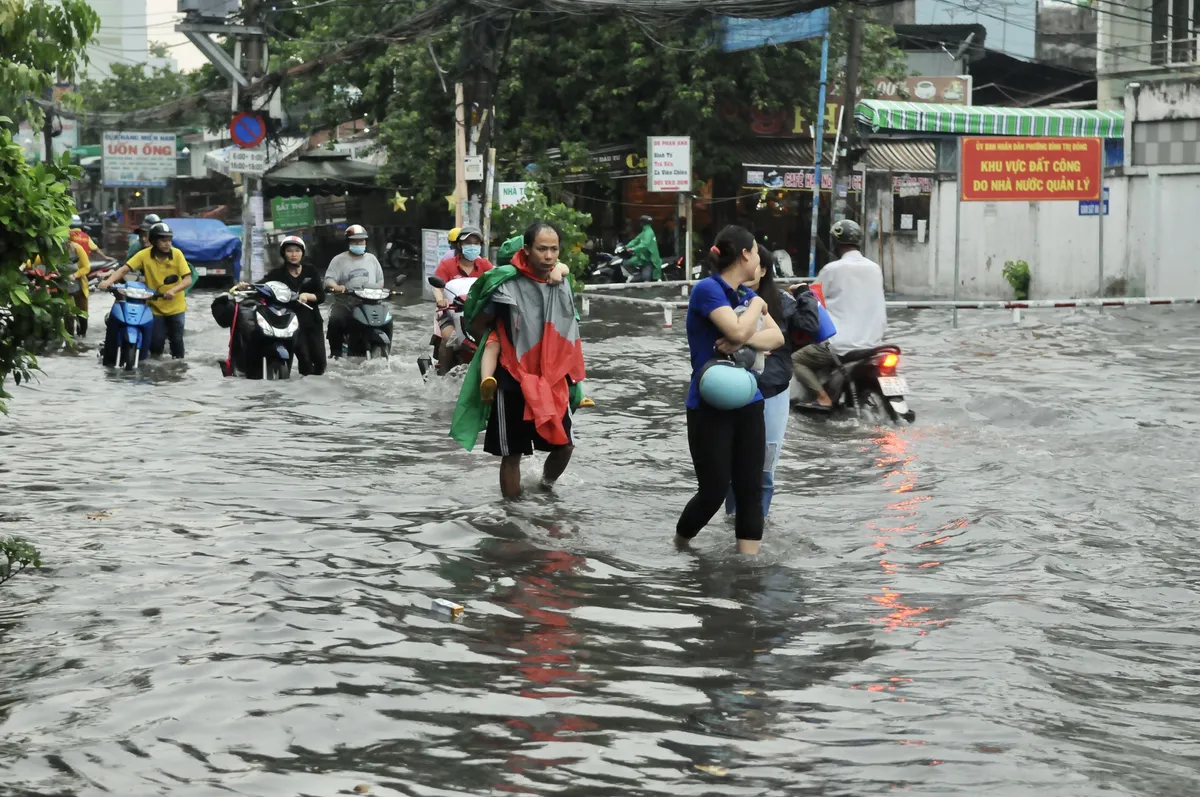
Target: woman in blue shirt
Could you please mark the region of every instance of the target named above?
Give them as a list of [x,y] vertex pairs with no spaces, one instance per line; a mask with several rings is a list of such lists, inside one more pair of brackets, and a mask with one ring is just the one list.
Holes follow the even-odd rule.
[[[744,228],[732,225],[722,230],[710,252],[710,276],[696,284],[690,298],[686,324],[692,367],[692,377],[686,404],[689,448],[700,489],[688,503],[677,524],[676,544],[687,545],[719,510],[731,486],[736,500],[736,534],[739,553],[758,554],[763,530],[762,477],[766,448],[762,393],[757,391],[749,404],[738,409],[720,410],[702,401],[698,383],[703,366],[716,356],[730,354],[744,346],[768,353],[785,342],[776,322],[769,314],[766,302],[741,284],[758,280],[760,259],[755,238]],[[739,317],[736,308],[747,307]]]

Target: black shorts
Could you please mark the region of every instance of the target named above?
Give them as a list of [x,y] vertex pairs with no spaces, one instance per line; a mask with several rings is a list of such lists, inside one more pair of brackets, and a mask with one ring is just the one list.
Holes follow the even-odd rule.
[[[503,457],[533,454],[534,450],[549,452],[566,446],[549,443],[537,433],[534,422],[524,420],[525,400],[522,392],[518,389],[503,389],[506,380],[500,380],[501,388],[497,392],[485,434],[484,449],[487,453]],[[575,442],[573,434],[571,412],[569,407],[563,418],[564,427],[571,445]]]

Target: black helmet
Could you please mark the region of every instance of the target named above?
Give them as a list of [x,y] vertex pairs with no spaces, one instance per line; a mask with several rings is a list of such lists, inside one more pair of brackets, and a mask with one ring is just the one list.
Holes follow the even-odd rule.
[[143,231],[148,231],[152,226],[161,222],[161,218],[159,215],[151,213],[146,215],[143,219],[140,226]]
[[149,228],[148,237],[152,242],[159,238],[173,238],[173,233],[167,224],[160,222],[154,224]]
[[653,218],[648,215],[644,215],[639,218],[639,223],[644,226],[647,225],[651,225],[653,222]]
[[862,244],[863,234],[861,227],[855,222],[849,219],[843,219],[834,223],[831,229],[831,234],[835,244],[845,246],[858,246]]

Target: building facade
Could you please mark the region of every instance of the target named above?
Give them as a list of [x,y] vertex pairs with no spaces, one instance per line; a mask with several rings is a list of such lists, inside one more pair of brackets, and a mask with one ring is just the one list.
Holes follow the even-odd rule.
[[1123,108],[1127,84],[1172,79],[1200,78],[1200,33],[1200,1],[1191,0],[1093,0],[1097,21],[1098,37],[1097,50],[1098,106],[1101,110]]

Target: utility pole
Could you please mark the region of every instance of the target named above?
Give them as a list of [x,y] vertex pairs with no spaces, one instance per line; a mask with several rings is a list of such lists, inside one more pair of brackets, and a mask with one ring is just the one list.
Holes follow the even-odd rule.
[[[263,277],[265,256],[262,250],[262,181],[260,176],[243,175],[243,272],[249,270],[251,281],[257,281]],[[244,47],[245,59],[244,74],[249,81],[254,82],[263,72],[263,39],[258,36],[248,37]],[[243,0],[243,13],[246,24],[254,26],[258,23],[258,0]],[[252,106],[254,98],[248,95],[247,100]]]
[[[510,18],[484,14],[471,23],[469,40],[470,48],[464,51],[464,71],[466,78],[464,89],[463,115],[461,125],[465,123],[466,155],[483,158],[481,179],[469,181],[468,194],[460,199],[467,199],[464,220],[474,226],[482,228],[484,221],[490,214],[488,206],[490,202],[488,178],[494,168],[494,153],[492,142],[495,125],[494,99],[497,86],[497,51],[503,44],[509,32]],[[465,155],[459,154],[460,163]]]
[[850,16],[847,54],[842,93],[843,98],[840,129],[846,133],[836,142],[839,150],[834,176],[833,194],[831,198],[832,221],[846,218],[847,198],[841,195],[843,188],[848,192],[855,159],[848,156],[857,137],[854,115],[857,100],[862,54],[863,26],[862,9],[851,3],[848,7]]
[[[184,21],[175,26],[175,30],[185,35],[232,84],[234,100],[232,110],[237,111],[240,90],[244,90],[265,71],[265,31],[258,25],[259,0],[243,0],[239,10],[238,0],[179,0],[179,9],[188,13]],[[251,279],[262,276],[253,272],[263,268],[262,240],[262,218],[261,177],[244,175],[242,184],[243,202],[243,264],[249,267]],[[226,53],[222,46],[212,39],[213,35],[235,39],[233,59]],[[243,106],[253,109],[256,99],[248,93],[241,95]],[[229,18],[240,11],[244,24],[234,24]],[[245,54],[245,68],[239,63]]]

